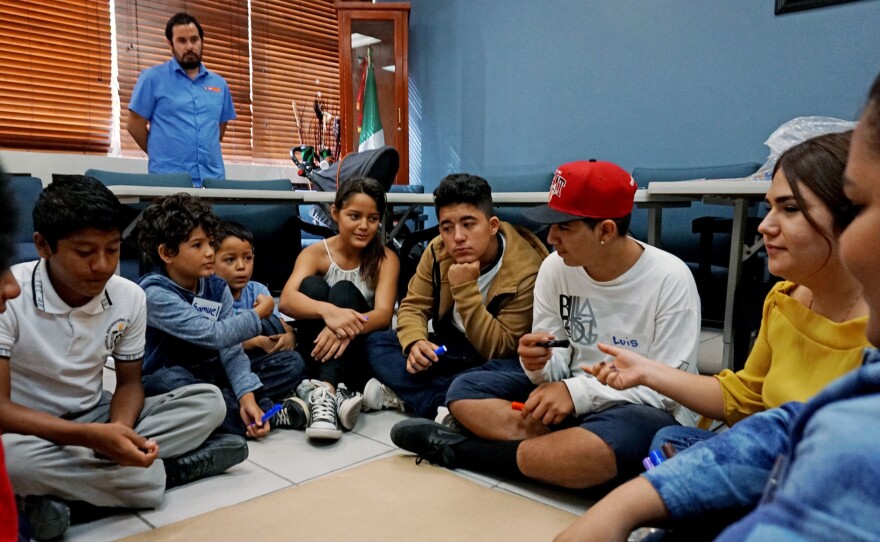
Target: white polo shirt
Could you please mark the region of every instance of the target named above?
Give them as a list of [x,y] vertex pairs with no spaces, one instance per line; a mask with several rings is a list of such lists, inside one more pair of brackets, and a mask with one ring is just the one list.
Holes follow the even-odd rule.
[[7,311],[0,315],[0,357],[10,358],[11,400],[23,406],[55,415],[84,412],[95,406],[100,399],[103,388],[103,367],[108,356],[112,355],[117,362],[138,361],[145,355],[146,300],[144,291],[133,282],[115,275],[106,284],[104,292],[81,307],[71,308],[57,294],[49,279],[45,260],[16,264],[10,269],[21,287],[21,296],[7,302]]

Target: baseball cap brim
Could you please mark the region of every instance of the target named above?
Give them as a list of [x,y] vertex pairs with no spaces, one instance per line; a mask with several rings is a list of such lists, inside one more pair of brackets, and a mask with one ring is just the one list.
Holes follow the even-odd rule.
[[585,217],[562,212],[551,208],[548,204],[527,209],[521,212],[522,216],[533,223],[546,225],[563,223],[577,220],[581,220]]

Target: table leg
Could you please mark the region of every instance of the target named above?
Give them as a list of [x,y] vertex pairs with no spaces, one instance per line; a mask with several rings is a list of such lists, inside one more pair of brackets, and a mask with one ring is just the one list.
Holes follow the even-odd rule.
[[746,198],[736,198],[733,205],[733,223],[731,235],[731,242],[723,326],[723,342],[722,369],[727,368],[732,369],[734,360],[733,353],[733,320],[736,291],[741,279],[743,246],[748,206]]
[[658,206],[651,206],[648,208],[647,239],[647,243],[655,247],[660,248],[662,228],[662,207]]

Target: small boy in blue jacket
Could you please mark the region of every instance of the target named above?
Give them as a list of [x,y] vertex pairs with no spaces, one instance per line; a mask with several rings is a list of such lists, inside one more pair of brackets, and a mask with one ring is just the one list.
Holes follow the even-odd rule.
[[[252,362],[242,348],[242,342],[262,334],[262,319],[272,315],[275,301],[268,295],[258,295],[252,308],[235,313],[233,298],[225,280],[214,275],[216,241],[220,223],[209,204],[195,197],[182,193],[159,199],[147,208],[139,225],[138,241],[145,255],[160,270],[143,276],[139,283],[146,293],[147,310],[146,355],[144,359],[144,388],[147,395],[163,393],[191,383],[206,382],[216,385],[223,393],[227,408],[226,418],[218,431],[258,438],[268,433],[271,423],[282,428],[302,425],[303,414],[301,404],[293,400],[296,385],[303,379],[304,361],[295,352],[267,363]],[[281,411],[265,423],[261,419],[277,400],[284,402]]]
[[[232,306],[236,315],[255,306],[256,300],[261,296],[272,297],[268,287],[257,281],[250,280],[253,274],[255,257],[253,233],[245,226],[236,222],[229,221],[221,223],[216,240],[215,274],[227,282],[234,301]],[[251,360],[252,366],[261,366],[264,372],[271,370],[285,371],[289,363],[288,358],[301,359],[301,355],[294,350],[296,346],[296,335],[294,329],[283,320],[276,306],[270,315],[261,319],[261,334],[243,342],[242,346]],[[286,405],[285,411],[289,414],[286,424],[292,428],[300,429],[309,424],[309,409],[305,402],[295,395],[286,399],[298,405]],[[266,387],[266,378],[262,378]]]

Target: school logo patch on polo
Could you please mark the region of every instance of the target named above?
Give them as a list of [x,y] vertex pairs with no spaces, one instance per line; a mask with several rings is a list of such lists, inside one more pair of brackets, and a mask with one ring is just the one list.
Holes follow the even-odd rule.
[[129,319],[118,319],[111,324],[107,329],[105,333],[105,346],[111,353],[115,348],[125,331],[130,324]]

